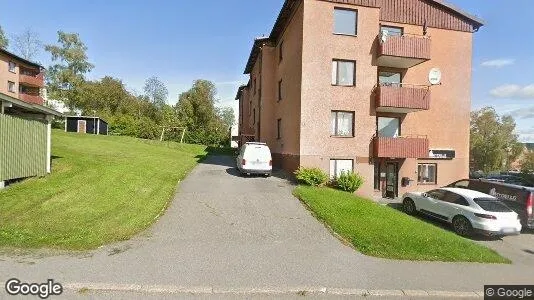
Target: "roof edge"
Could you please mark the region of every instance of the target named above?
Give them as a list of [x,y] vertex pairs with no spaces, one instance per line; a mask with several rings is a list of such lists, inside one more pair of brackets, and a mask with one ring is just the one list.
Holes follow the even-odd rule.
[[17,60],[21,61],[26,64],[43,69],[45,69],[43,66],[35,62],[30,61],[4,49],[0,48],[0,52],[12,57],[16,59]]
[[1,101],[9,102],[15,105],[23,108],[41,113],[48,115],[52,115],[57,116],[62,118],[63,114],[59,112],[45,106],[36,104],[28,103],[12,97],[4,94],[0,92],[0,101]]

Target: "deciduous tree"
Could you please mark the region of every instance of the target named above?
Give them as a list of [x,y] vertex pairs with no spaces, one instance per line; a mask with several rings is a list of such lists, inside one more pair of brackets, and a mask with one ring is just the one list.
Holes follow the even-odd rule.
[[493,107],[486,107],[471,113],[471,137],[470,141],[471,147],[471,157],[474,162],[476,168],[488,173],[507,169],[514,160],[518,158],[521,153],[523,146],[519,143],[518,136],[515,132],[516,125],[512,116],[499,116]]
[[44,48],[52,55],[52,60],[55,64],[49,67],[47,75],[47,85],[51,98],[62,100],[71,108],[79,106],[81,88],[85,81],[85,75],[92,70],[94,66],[88,62],[88,58],[86,53],[87,48],[77,33],[69,33],[58,31],[58,45],[48,45]]
[[13,36],[13,47],[16,53],[22,57],[26,59],[31,61],[35,59],[38,54],[43,48],[43,44],[40,39],[38,33],[31,30],[31,29],[27,28],[22,33]]
[[144,90],[145,94],[149,99],[156,107],[161,108],[166,104],[168,95],[168,91],[164,83],[160,81],[157,77],[154,76],[149,78],[145,81]]
[[8,45],[9,45],[9,41],[6,36],[1,26],[0,27],[0,48],[5,49],[7,49]]

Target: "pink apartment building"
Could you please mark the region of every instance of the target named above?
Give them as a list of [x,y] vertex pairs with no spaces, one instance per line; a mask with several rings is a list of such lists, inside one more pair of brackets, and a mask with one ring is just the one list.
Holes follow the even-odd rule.
[[236,99],[239,103],[239,135],[241,144],[248,141],[266,142],[272,148],[274,165],[291,172],[300,166],[321,168],[333,177],[346,170],[360,173],[367,181],[359,193],[364,195],[394,197],[408,191],[428,190],[467,177],[469,170],[469,135],[472,46],[473,35],[483,24],[481,20],[439,0],[286,0],[269,37],[255,39],[245,71],[250,77],[249,83],[239,88]]

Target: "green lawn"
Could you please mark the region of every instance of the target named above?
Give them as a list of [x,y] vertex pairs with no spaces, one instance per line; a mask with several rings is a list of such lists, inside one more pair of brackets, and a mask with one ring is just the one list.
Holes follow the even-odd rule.
[[315,214],[317,218],[326,223],[331,229],[353,245],[357,250],[367,255],[385,258],[395,259],[425,261],[468,262],[499,263],[511,263],[507,260],[494,251],[467,239],[458,236],[454,233],[407,215],[392,208],[379,205],[369,200],[363,199],[348,193],[326,188],[318,188],[299,186],[293,193]]
[[150,226],[164,212],[174,193],[178,182],[207,154],[204,146],[145,141],[127,137],[97,136],[73,134],[68,134],[61,131],[53,131],[53,170],[51,175],[38,179],[30,179],[0,191],[0,246],[24,248],[51,248],[73,250],[91,249],[110,242],[129,239],[135,234]]

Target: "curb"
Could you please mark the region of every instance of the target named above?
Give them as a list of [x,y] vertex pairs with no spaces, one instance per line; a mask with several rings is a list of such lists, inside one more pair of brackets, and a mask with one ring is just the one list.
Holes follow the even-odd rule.
[[102,292],[129,292],[151,294],[179,294],[202,295],[321,295],[344,296],[383,297],[406,297],[410,298],[427,297],[436,297],[456,299],[461,298],[482,298],[484,294],[480,292],[452,291],[420,290],[382,290],[362,289],[340,288],[314,287],[276,288],[263,287],[227,288],[205,286],[187,287],[168,285],[149,285],[127,284],[87,283],[70,283],[63,285],[64,289],[77,292],[85,292],[89,291]]

